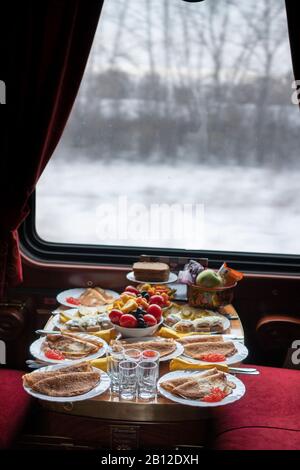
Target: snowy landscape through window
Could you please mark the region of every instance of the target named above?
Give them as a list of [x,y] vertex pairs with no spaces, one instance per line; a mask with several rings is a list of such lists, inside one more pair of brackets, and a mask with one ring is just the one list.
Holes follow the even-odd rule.
[[[217,0],[191,3],[173,0],[106,0],[80,90],[63,136],[36,189],[36,226],[39,237],[50,242],[108,245],[269,253],[299,254],[300,206],[299,109],[291,100],[294,89],[284,0],[261,0],[255,3],[244,0]],[[163,207],[155,219],[160,228],[155,233],[149,229],[151,209],[152,205]],[[187,229],[183,233],[177,228],[180,212],[187,204],[193,211],[184,219]],[[127,228],[120,233],[113,225],[116,215]],[[126,215],[119,209],[120,201],[126,201],[128,211]],[[169,207],[172,213],[163,212]]]

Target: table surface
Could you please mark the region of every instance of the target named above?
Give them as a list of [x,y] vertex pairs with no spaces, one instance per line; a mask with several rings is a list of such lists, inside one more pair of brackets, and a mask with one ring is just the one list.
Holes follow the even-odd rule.
[[[86,416],[96,418],[126,421],[147,421],[151,422],[156,421],[176,421],[197,420],[205,418],[209,415],[209,409],[196,407],[185,406],[171,401],[164,397],[158,395],[156,399],[150,402],[145,402],[137,399],[134,401],[120,401],[118,395],[108,392],[88,400],[71,403],[60,403],[41,401],[41,405],[49,410],[80,416]],[[232,317],[230,329],[225,332],[229,333],[239,337],[244,337],[243,327],[237,312],[231,304],[223,308],[223,313]],[[160,377],[170,371],[168,362],[162,362],[160,365]]]

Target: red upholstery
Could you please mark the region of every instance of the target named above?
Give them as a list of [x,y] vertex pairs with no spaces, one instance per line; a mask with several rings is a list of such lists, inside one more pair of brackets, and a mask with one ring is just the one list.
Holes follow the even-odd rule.
[[215,409],[213,413],[214,440],[212,445],[213,449],[244,450],[268,449],[289,450],[300,449],[300,372],[295,370],[279,369],[267,367],[257,367],[261,372],[260,376],[241,375],[239,376],[246,386],[246,394],[241,400],[233,404]]
[[289,431],[280,429],[268,428],[253,428],[245,428],[232,430],[225,433],[220,436],[214,441],[214,450],[300,450],[300,431]]
[[20,430],[30,406],[31,398],[23,389],[22,384],[22,372],[10,370],[2,369],[0,371],[0,448],[6,448],[11,445],[15,437]]

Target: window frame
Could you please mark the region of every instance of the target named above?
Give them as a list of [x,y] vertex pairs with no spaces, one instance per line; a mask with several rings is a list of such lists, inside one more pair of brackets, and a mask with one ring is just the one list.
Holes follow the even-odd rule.
[[29,202],[30,210],[29,214],[19,229],[19,233],[21,249],[24,254],[33,260],[49,264],[60,263],[66,264],[99,265],[116,267],[121,266],[128,266],[138,259],[141,254],[178,257],[183,256],[193,258],[208,258],[210,267],[214,268],[218,268],[222,262],[226,261],[232,267],[247,272],[261,274],[300,274],[300,255],[284,255],[268,253],[235,252],[221,251],[172,249],[160,248],[138,247],[125,247],[115,246],[48,242],[39,237],[36,229],[35,218],[35,202],[36,196],[34,191]]

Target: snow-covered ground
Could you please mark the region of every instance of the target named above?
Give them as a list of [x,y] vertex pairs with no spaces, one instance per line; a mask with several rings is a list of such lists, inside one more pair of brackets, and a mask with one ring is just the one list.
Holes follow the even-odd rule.
[[[140,163],[136,164],[114,160],[110,164],[106,162],[75,159],[71,162],[55,157],[49,164],[39,182],[37,192],[37,212],[36,221],[38,234],[45,240],[56,242],[129,245],[134,246],[162,246],[183,248],[300,254],[300,170],[288,170],[280,171],[232,166],[212,166],[194,165],[183,162],[173,167],[162,163]],[[185,221],[177,223],[172,219],[168,226],[165,213],[160,225],[157,216],[151,219],[150,204],[190,203],[199,206],[197,224],[188,216]],[[178,216],[182,215],[182,206],[177,206]],[[157,230],[151,232],[151,223]],[[138,203],[145,206],[131,206]],[[126,203],[128,212],[124,214]]]

